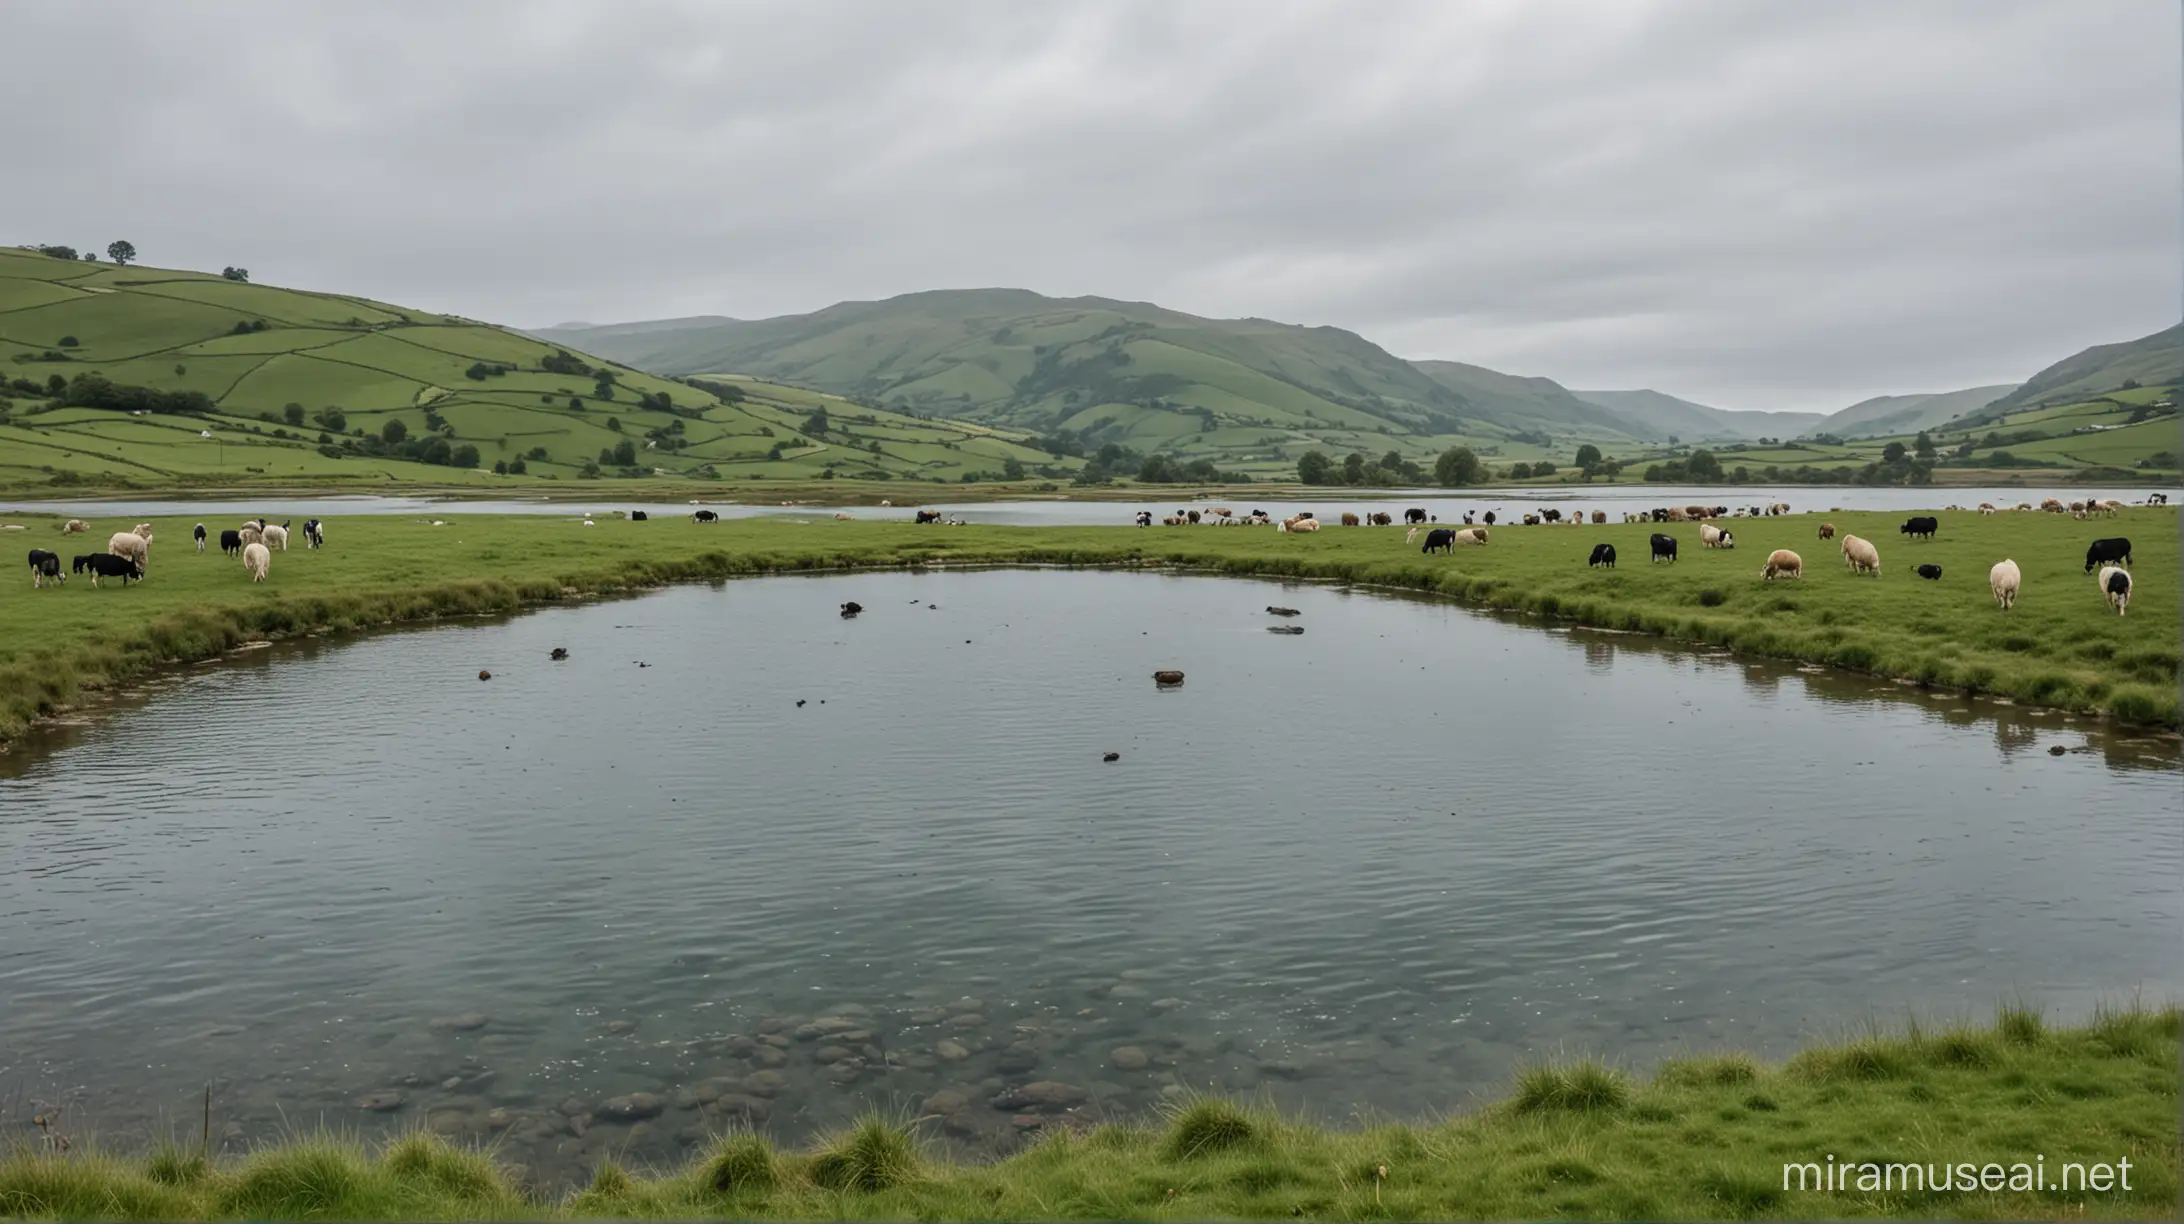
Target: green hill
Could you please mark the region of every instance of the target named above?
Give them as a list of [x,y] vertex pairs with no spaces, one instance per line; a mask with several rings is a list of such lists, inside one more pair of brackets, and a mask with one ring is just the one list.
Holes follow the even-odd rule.
[[1608,409],[1646,431],[1642,436],[1653,438],[1675,437],[1686,440],[1785,438],[1800,435],[1821,419],[1823,414],[1799,412],[1728,411],[1647,389],[1635,390],[1571,391],[1576,397]]
[[204,273],[58,259],[29,250],[3,249],[0,263],[0,484],[170,485],[175,483],[500,484],[606,475],[795,480],[838,476],[951,481],[1016,466],[1061,473],[1077,464],[1022,445],[1022,436],[986,425],[921,419],[860,406],[819,392],[744,379],[674,382],[486,324],[348,296],[255,285]]
[[1511,427],[1556,430],[1605,439],[1635,439],[1661,436],[1635,423],[1624,414],[1584,400],[1548,378],[1510,375],[1475,365],[1445,360],[1421,360],[1411,363],[1446,388],[1458,394],[1479,413]]
[[541,338],[582,346],[667,376],[729,369],[919,413],[940,413],[1045,433],[1067,432],[1089,445],[1113,443],[1188,459],[1202,456],[1234,469],[1287,469],[1304,449],[1399,451],[1421,459],[1456,440],[1512,459],[1566,455],[1575,438],[1628,439],[1613,416],[1577,401],[1546,380],[1520,380],[1465,366],[1466,376],[1439,378],[1348,331],[1251,319],[1210,320],[1147,304],[1092,298],[1054,299],[1017,288],[920,292],[880,301],[842,303],[814,313],[752,321],[716,320],[681,327],[632,324],[540,331]]
[[2028,405],[2050,405],[2075,401],[2133,387],[2174,387],[2184,380],[2184,322],[2137,340],[2091,347],[2041,370],[2017,389],[2001,397],[1974,418],[2000,416]]
[[1840,437],[1888,437],[1944,427],[1956,419],[1975,412],[2015,391],[2018,384],[2000,384],[1940,393],[1881,396],[1868,399],[1824,417],[1801,432],[1807,435],[1830,435]]

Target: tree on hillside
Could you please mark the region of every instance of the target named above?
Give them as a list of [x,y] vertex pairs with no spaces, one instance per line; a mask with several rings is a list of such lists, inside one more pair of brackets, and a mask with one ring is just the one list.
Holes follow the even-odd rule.
[[1901,441],[1892,441],[1885,446],[1882,455],[1884,462],[1894,464],[1904,460],[1908,450]]
[[41,245],[37,248],[40,253],[53,258],[73,261],[77,260],[77,251],[72,247],[61,245]]
[[1532,474],[1530,464],[1522,462],[1512,464],[1508,475],[1512,479],[1528,479]]
[[1298,461],[1297,468],[1300,482],[1307,485],[1320,485],[1328,483],[1333,467],[1331,460],[1324,453],[1314,450],[1305,453]]
[[477,468],[481,460],[480,450],[474,445],[466,443],[455,448],[450,459],[451,465],[460,468]]
[[1467,447],[1455,446],[1447,449],[1438,456],[1435,463],[1435,479],[1437,484],[1444,487],[1461,487],[1477,483],[1481,474],[1481,465],[1476,453]]
[[1602,462],[1602,453],[1596,445],[1588,443],[1578,447],[1573,461],[1576,466],[1582,469],[1595,468]]
[[1345,457],[1343,464],[1343,484],[1354,486],[1365,484],[1366,456],[1361,453],[1353,453]]
[[1936,454],[1935,444],[1928,431],[1922,430],[1916,436],[1913,449],[1918,458],[1932,460]]
[[1723,470],[1717,457],[1710,451],[1703,449],[1695,450],[1684,463],[1690,479],[1703,482],[1717,482],[1723,480]]
[[826,435],[832,427],[825,407],[821,405],[813,410],[806,418],[802,432],[811,437],[821,437]]
[[606,423],[606,427],[611,431],[618,432],[622,432],[624,428],[620,417],[609,417]]
[[636,459],[636,452],[632,440],[624,439],[617,444],[613,449],[610,457],[613,464],[624,467],[634,466]]
[[289,402],[284,407],[284,416],[288,424],[292,426],[300,426],[306,421],[306,410],[302,404],[295,402]]
[[398,419],[390,419],[384,423],[381,432],[381,438],[388,446],[398,446],[407,438],[408,432],[407,427]]
[[1003,479],[1010,481],[1018,481],[1025,478],[1025,470],[1021,461],[1015,457],[1011,456],[1004,461],[1003,472]]
[[107,253],[116,265],[126,265],[136,259],[137,252],[132,243],[125,240],[118,240],[107,245]]
[[249,273],[247,269],[233,266],[226,266],[221,274],[224,278],[231,281],[247,283],[249,279]]

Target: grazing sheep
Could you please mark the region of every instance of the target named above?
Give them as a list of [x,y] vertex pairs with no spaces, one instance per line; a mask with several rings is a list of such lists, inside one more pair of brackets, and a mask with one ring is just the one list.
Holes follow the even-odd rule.
[[1928,563],[1917,565],[1915,573],[1922,579],[1932,581],[1938,581],[1943,575],[1942,567],[1935,564]]
[[1594,546],[1588,561],[1588,567],[1598,567],[1615,568],[1616,550],[1612,544],[1600,543]]
[[1770,554],[1762,570],[1763,581],[1773,581],[1776,577],[1793,578],[1800,578],[1802,571],[1802,559],[1796,552],[1785,549],[1777,549]]
[[263,537],[261,529],[255,526],[246,526],[237,532],[239,541],[245,546],[261,543]]
[[1825,540],[1835,537],[1837,528],[1831,523],[1822,523],[1818,530],[1818,539]]
[[131,533],[148,539],[152,538],[153,524],[147,522],[138,524],[133,527]]
[[1787,503],[1775,503],[1770,506],[1768,511],[1770,515],[1786,515],[1790,513],[1792,507]]
[[852,521],[853,517],[851,514],[844,512],[838,512],[833,516],[836,521]]
[[1453,544],[1462,546],[1485,545],[1487,541],[1487,529],[1480,527],[1471,527],[1454,530],[1452,534],[1452,540]]
[[246,546],[243,552],[243,562],[254,583],[266,581],[269,570],[271,554],[265,544],[255,542]]
[[261,532],[262,541],[269,550],[274,549],[286,552],[288,536],[288,528],[284,525],[267,525]]
[[1662,533],[1653,533],[1650,538],[1650,561],[1658,561],[1664,559],[1672,563],[1677,560],[1679,547],[1676,538]]
[[1979,513],[1984,516],[1988,515],[1992,515],[1997,512],[1997,507],[1991,503],[1981,502],[1978,507]]
[[222,531],[220,538],[220,545],[224,553],[232,557],[239,557],[243,544],[239,530],[228,529]]
[[2099,587],[2103,592],[2108,604],[2116,610],[2119,616],[2123,615],[2130,599],[2132,586],[2132,577],[2129,571],[2115,566],[2102,567],[2097,579]]
[[1604,511],[1596,510],[1591,512],[1591,521],[1596,525],[1608,523],[1607,513]]
[[1361,523],[1360,517],[1355,512],[1343,512],[1340,517],[1340,524],[1345,527],[1358,527]]
[[2131,543],[2128,538],[2119,537],[2094,540],[2086,553],[2084,572],[2093,573],[2100,564],[2120,561],[2126,568],[2132,565]]
[[89,524],[85,520],[71,519],[63,527],[64,534],[84,533],[90,530]]
[[[313,549],[322,548],[324,540],[323,536],[324,526],[321,520],[314,518],[306,521],[303,531],[309,547]],[[636,518],[644,518],[643,512],[638,512]],[[223,540],[227,534],[223,533]]]
[[2111,517],[2117,515],[2122,507],[2122,503],[2114,499],[2105,499],[2094,504],[2094,508],[2099,512]]
[[1872,543],[1854,535],[1844,535],[1842,542],[1842,552],[1847,566],[1855,573],[1868,573],[1877,578],[1881,575],[1880,564],[1877,549]]
[[1700,528],[1700,537],[1703,548],[1721,548],[1733,546],[1727,542],[1730,538],[1729,533],[1711,524],[1702,524]]
[[121,577],[125,588],[130,580],[141,580],[144,576],[143,562],[137,558],[106,554],[95,554],[76,558],[76,572],[89,572],[92,587],[99,588],[101,577]]
[[2015,560],[2005,559],[1995,564],[1990,571],[1990,589],[1999,607],[2005,610],[2013,607],[2021,585],[2021,571]]
[[1656,521],[1677,522],[1688,521],[1689,516],[1683,508],[1672,508],[1666,510],[1663,517]]
[[[718,522],[719,516],[715,511],[700,509],[693,513],[693,522],[700,524],[706,524]],[[935,512],[929,520],[926,516],[926,512],[920,510],[918,522],[936,521],[939,516]]]
[[1213,516],[1220,519],[1226,520],[1234,517],[1233,509],[1226,507],[1214,507],[1209,511]]
[[1314,518],[1302,518],[1300,519],[1292,520],[1286,524],[1288,530],[1292,532],[1315,532],[1320,529],[1321,524]]
[[2065,507],[2061,501],[2052,497],[2043,499],[2039,507],[2042,512],[2062,513]]
[[117,533],[110,537],[108,551],[110,555],[128,558],[136,561],[140,568],[148,566],[148,548],[150,540],[147,536],[136,533]]
[[196,524],[193,530],[193,536],[196,553],[202,553],[206,549],[208,532],[204,524],[200,522]]
[[1367,524],[1377,526],[1390,526],[1394,522],[1391,514],[1387,512],[1375,512],[1367,515]]

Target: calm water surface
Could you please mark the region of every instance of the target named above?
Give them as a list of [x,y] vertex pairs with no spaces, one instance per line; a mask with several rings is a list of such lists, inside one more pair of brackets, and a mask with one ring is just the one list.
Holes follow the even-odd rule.
[[[2067,1015],[2134,990],[2178,994],[2181,845],[2177,746],[2056,716],[1600,634],[1549,632],[1441,603],[1330,588],[1140,574],[1010,571],[755,579],[489,622],[251,652],[0,762],[0,1113],[62,1102],[71,1125],[125,1138],[196,1117],[207,1081],[230,1145],[316,1122],[490,1136],[549,1181],[578,1176],[605,1151],[663,1160],[742,1117],[793,1140],[875,1103],[933,1114],[932,1133],[976,1151],[1003,1151],[1052,1118],[1143,1111],[1185,1087],[1255,1093],[1326,1117],[1455,1109],[1499,1090],[1516,1060],[1552,1049],[1600,1049],[1629,1064],[1725,1044],[1776,1053],[1869,1017],[1981,1015],[2019,995]],[[1269,602],[1301,608],[1302,636],[1270,635]],[[1157,691],[1152,670],[1184,668],[1186,685]]]
[[[2037,504],[2049,495],[2067,501],[2092,497],[2138,504],[2155,488],[1916,488],[1850,487],[1798,488],[1699,486],[1577,486],[1496,490],[1326,490],[1324,497],[1263,499],[1243,494],[1197,499],[1191,486],[1149,491],[1138,501],[1047,500],[915,503],[975,523],[1028,526],[1128,525],[1140,508],[1162,516],[1179,508],[1225,505],[1241,513],[1257,507],[1281,518],[1310,509],[1331,517],[1346,509],[1361,511],[1417,506],[1452,522],[1467,510],[1520,514],[1539,507],[1595,509],[1613,516],[1664,506],[1700,503],[1746,507],[1786,503],[1796,512],[1832,510],[1917,510],[1957,506]],[[71,502],[0,502],[0,511],[53,513],[99,520],[148,517],[339,517],[347,515],[397,515],[446,518],[464,514],[539,514],[564,516],[643,509],[656,516],[690,514],[690,502],[545,501],[536,499],[448,500],[407,497],[272,497],[256,501],[165,499]],[[914,503],[904,502],[895,507],[707,503],[723,517],[810,516],[844,511],[863,517],[910,517]],[[2184,500],[2178,490],[2167,490],[2173,502]]]

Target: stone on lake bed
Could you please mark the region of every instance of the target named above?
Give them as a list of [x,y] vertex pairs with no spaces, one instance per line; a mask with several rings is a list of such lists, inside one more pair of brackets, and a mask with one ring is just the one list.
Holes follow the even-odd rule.
[[987,1019],[984,1014],[976,1012],[963,1012],[952,1017],[948,1023],[949,1028],[964,1030],[982,1028],[987,1024]]
[[633,1122],[658,1116],[665,1111],[665,1102],[657,1095],[647,1092],[637,1092],[605,1100],[596,1111],[599,1117],[615,1122]]
[[1036,1081],[1014,1088],[1005,1090],[991,1098],[990,1103],[994,1109],[1010,1112],[1027,1111],[1052,1111],[1073,1108],[1083,1104],[1089,1097],[1085,1089],[1057,1081]]
[[427,1114],[427,1124],[430,1130],[438,1134],[451,1136],[463,1134],[472,1127],[472,1115],[466,1110],[454,1108],[441,1108],[432,1110]]
[[1004,1074],[1013,1075],[1026,1073],[1036,1068],[1041,1060],[1039,1052],[1027,1043],[1017,1042],[1003,1049],[996,1062],[996,1069]]
[[398,1110],[407,1102],[403,1093],[395,1090],[384,1090],[365,1094],[357,1102],[358,1107],[366,1111],[383,1113]]
[[1110,1065],[1118,1070],[1130,1072],[1141,1071],[1150,1066],[1151,1058],[1147,1051],[1138,1046],[1122,1046],[1111,1051],[1109,1058]]
[[960,1061],[970,1056],[970,1050],[963,1043],[950,1039],[943,1039],[934,1046],[934,1054],[942,1061]]
[[835,1045],[820,1047],[815,1054],[817,1061],[824,1064],[835,1064],[854,1057],[854,1052],[845,1046]]
[[784,1065],[788,1061],[785,1051],[769,1045],[762,1045],[751,1051],[751,1061],[761,1068],[772,1068]]
[[1177,997],[1167,997],[1153,1000],[1148,1004],[1149,1008],[1157,1012],[1165,1012],[1183,1006],[1185,1001]]
[[616,1035],[624,1034],[634,1031],[637,1026],[636,1022],[624,1019],[611,1021],[604,1027],[607,1034]]
[[467,1012],[432,1020],[430,1026],[434,1029],[443,1031],[464,1032],[476,1031],[485,1027],[490,1023],[490,1017],[483,1012]]
[[779,1095],[787,1089],[788,1085],[787,1077],[777,1070],[759,1070],[743,1078],[742,1087],[744,1092],[755,1096],[771,1098]]
[[951,1012],[982,1012],[986,1010],[986,1004],[984,1000],[979,998],[966,996],[948,1004],[944,1010]]
[[763,1098],[741,1093],[726,1093],[706,1105],[704,1112],[708,1115],[755,1123],[765,1120],[770,1115],[771,1103]]
[[921,1113],[928,1115],[949,1115],[960,1111],[968,1107],[970,1098],[963,1092],[951,1089],[942,1089],[928,1096],[921,1106]]

